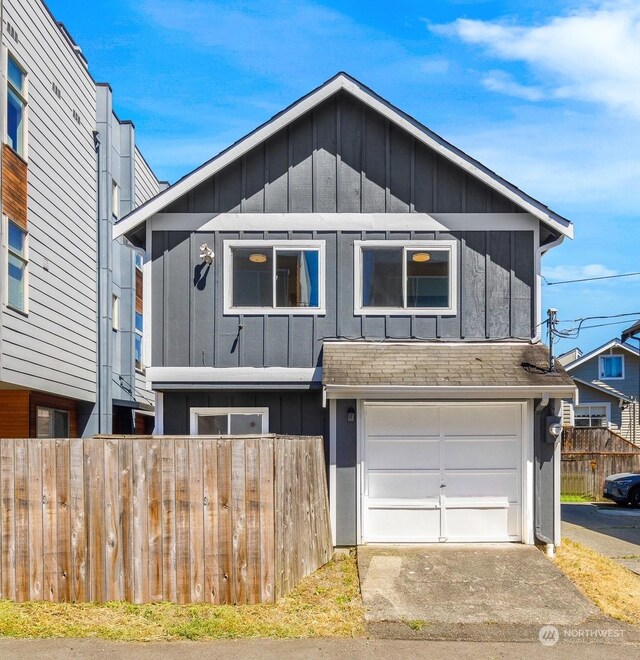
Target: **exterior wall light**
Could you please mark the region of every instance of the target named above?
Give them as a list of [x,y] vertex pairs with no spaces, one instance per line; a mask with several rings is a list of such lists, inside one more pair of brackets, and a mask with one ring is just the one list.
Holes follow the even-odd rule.
[[347,411],[347,421],[351,423],[354,422],[355,418],[355,411],[353,407],[350,407]]
[[203,261],[205,263],[209,265],[212,264],[214,258],[214,254],[213,250],[209,247],[207,243],[203,243],[200,247],[200,253],[201,251],[200,257]]

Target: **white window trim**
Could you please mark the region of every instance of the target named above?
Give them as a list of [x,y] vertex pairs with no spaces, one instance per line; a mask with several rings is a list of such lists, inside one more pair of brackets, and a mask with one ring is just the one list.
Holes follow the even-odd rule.
[[[426,316],[457,315],[458,268],[457,241],[453,240],[435,240],[431,241],[411,240],[356,240],[354,244],[354,314],[360,316],[379,315],[390,316]],[[448,250],[450,254],[449,306],[445,308],[409,308],[362,307],[363,293],[362,270],[362,247],[390,247],[403,248],[411,250]],[[403,257],[403,299],[406,300],[406,288],[407,284],[406,269],[406,258]]]
[[120,327],[120,298],[116,294],[112,294],[112,330],[118,332]]
[[240,414],[262,414],[262,430],[256,435],[269,433],[269,407],[200,407],[198,408],[190,408],[190,435],[198,435],[198,417],[207,415]]
[[111,207],[112,216],[117,219],[120,215],[120,188],[117,182],[112,178],[111,204],[112,208]]
[[[606,412],[607,427],[611,427],[611,404],[608,402],[589,402],[587,403],[573,404],[572,406],[573,414],[572,419],[574,427],[577,414],[576,413],[576,408],[585,408],[600,407],[604,407]],[[591,426],[587,427],[575,427],[578,428],[604,428],[602,427],[594,427]],[[589,417],[591,417],[590,410],[589,411]]]
[[[146,346],[145,337],[146,317],[145,312],[145,302],[146,298],[145,283],[146,280],[144,270],[144,264],[142,268],[137,264],[134,255],[134,312],[133,325],[134,345],[133,349],[134,359],[134,368],[136,373],[144,374],[146,366],[145,361],[145,356],[150,348],[150,346]],[[136,293],[135,288],[136,275],[139,270],[143,279],[143,296],[142,327],[142,331],[138,330],[136,322],[136,317],[137,313],[135,306]],[[139,365],[135,359],[135,336],[141,337],[140,345],[141,347]],[[148,274],[150,280],[150,271]]]
[[[606,381],[615,380],[625,380],[625,357],[623,354],[613,353],[598,356],[598,370],[599,380],[608,380]],[[622,375],[619,377],[607,377],[603,376],[603,360],[612,357],[620,357],[622,360]]]
[[[322,316],[326,314],[326,284],[325,241],[319,240],[234,240],[224,241],[223,259],[224,285],[224,315],[289,315]],[[258,249],[265,248],[288,250],[303,250],[316,249],[319,254],[318,263],[319,307],[233,307],[233,262],[232,249],[237,248],[254,248]]]
[[[5,84],[3,89],[4,97],[2,101],[5,112],[3,129],[4,143],[8,146],[8,113],[6,109],[9,88],[15,93],[24,104],[22,126],[22,133],[23,153],[21,154],[13,148],[14,153],[25,162],[28,161],[29,109],[28,96],[29,98],[29,75],[19,57],[12,51],[5,47],[3,50],[3,68]],[[9,81],[8,71],[9,57],[11,57],[24,75],[24,82],[22,91],[17,90]]]
[[[3,269],[4,289],[3,294],[6,308],[24,316],[29,315],[29,282],[30,276],[29,239],[30,233],[7,216],[3,214],[3,226],[4,248],[5,256]],[[9,303],[9,278],[8,274],[9,262],[9,254],[13,254],[24,261],[25,267],[23,289],[23,308],[21,309]],[[24,245],[24,256],[20,256],[10,250],[9,243],[9,224],[11,222],[16,226],[25,234]]]

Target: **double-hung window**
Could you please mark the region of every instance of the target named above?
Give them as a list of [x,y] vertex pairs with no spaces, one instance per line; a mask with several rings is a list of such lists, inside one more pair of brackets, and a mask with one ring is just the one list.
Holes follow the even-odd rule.
[[27,103],[26,98],[26,76],[24,71],[18,64],[13,57],[9,54],[7,65],[7,114],[6,121],[7,143],[17,154],[23,158],[25,157],[25,123],[26,107]]
[[354,258],[355,268],[354,306],[357,314],[455,314],[457,303],[457,279],[456,274],[457,248],[456,241],[356,241]]
[[603,380],[607,380],[624,379],[624,356],[616,354],[617,355],[603,355],[599,356],[599,377]]
[[21,312],[25,312],[27,308],[26,301],[26,285],[28,264],[27,245],[27,232],[14,222],[10,220],[8,222],[8,285],[7,304],[11,307]]
[[190,413],[190,427],[191,435],[251,435],[268,433],[268,408],[232,408],[191,408]]
[[240,241],[225,242],[225,313],[321,314],[325,313],[324,258],[324,243],[320,241]]

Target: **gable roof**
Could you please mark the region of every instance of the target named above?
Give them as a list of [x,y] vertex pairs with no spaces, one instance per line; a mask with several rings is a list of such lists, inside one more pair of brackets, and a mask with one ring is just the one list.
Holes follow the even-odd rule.
[[564,367],[567,371],[571,371],[571,370],[611,348],[623,349],[637,358],[640,354],[637,350],[632,347],[621,342],[617,339],[613,339],[605,344],[582,356],[575,361],[564,365]]
[[625,401],[631,401],[632,398],[600,381],[588,381],[574,377],[573,380],[581,385],[586,386]]
[[458,149],[410,116],[394,106],[361,83],[345,73],[338,74],[208,161],[120,220],[114,227],[114,238],[132,233],[154,215],[273,135],[341,90],[346,91],[429,147],[531,214],[560,235],[573,238],[573,224],[498,175],[462,151]]

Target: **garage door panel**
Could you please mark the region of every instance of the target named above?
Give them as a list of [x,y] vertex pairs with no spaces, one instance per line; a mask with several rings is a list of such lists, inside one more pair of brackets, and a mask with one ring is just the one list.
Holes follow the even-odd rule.
[[396,436],[399,430],[398,421],[401,420],[400,427],[404,436],[439,437],[439,411],[437,407],[413,406],[382,406],[368,407],[366,413],[367,417],[366,421],[371,437],[384,436]]
[[481,469],[499,469],[512,468],[517,464],[518,456],[518,440],[514,438],[498,439],[491,437],[486,438],[460,439],[446,438],[443,461],[445,470],[454,469],[476,468]]
[[470,436],[479,438],[486,435],[493,436],[512,436],[519,425],[519,407],[511,405],[484,404],[480,406],[445,406],[442,410],[442,421],[444,436]]
[[381,438],[377,436],[370,437],[367,447],[367,463],[370,470],[388,469],[407,469],[407,459],[411,457],[410,467],[416,469],[430,469],[439,470],[439,455],[438,438],[409,438],[395,437]]
[[[472,471],[468,470],[460,471],[448,471],[446,477],[446,498],[469,498],[469,499],[485,497],[506,497],[511,502],[517,502],[519,498],[519,482],[517,470],[513,469],[508,471],[490,471],[484,470]],[[473,507],[472,500],[468,506]]]
[[369,471],[369,497],[383,499],[407,499],[414,500],[439,496],[440,478],[439,472],[430,473],[422,471],[373,472]]
[[437,542],[439,538],[440,512],[435,508],[423,509],[377,508],[375,504],[368,510],[367,525],[367,535],[369,540],[382,543],[407,542]]
[[479,541],[490,542],[517,540],[519,536],[519,508],[514,506],[506,508],[482,508],[448,509],[446,513],[447,541],[452,542],[475,542]]

